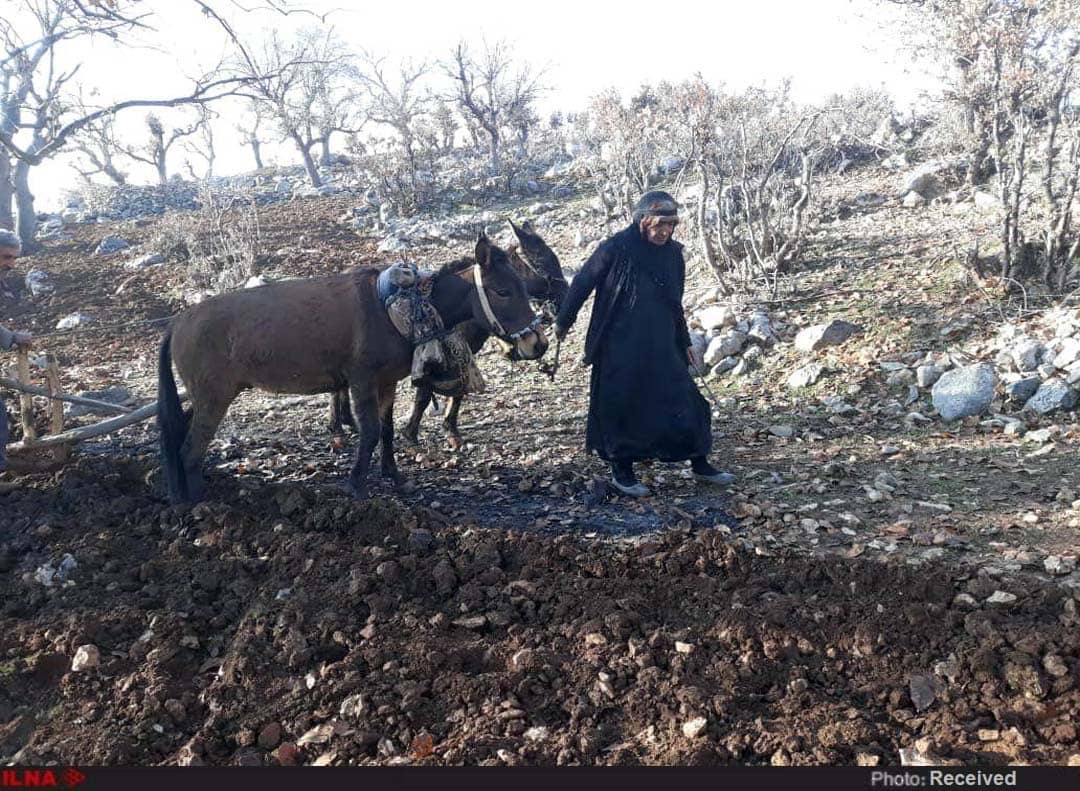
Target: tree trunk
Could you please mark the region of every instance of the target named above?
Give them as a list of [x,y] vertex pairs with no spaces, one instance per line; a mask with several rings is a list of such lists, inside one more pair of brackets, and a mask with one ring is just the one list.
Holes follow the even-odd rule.
[[122,173],[118,171],[111,161],[104,163],[101,171],[116,184],[120,186],[126,185],[126,176]]
[[14,221],[13,202],[14,192],[12,182],[11,160],[6,151],[1,151],[0,156],[0,228],[14,230]]
[[159,180],[159,184],[163,186],[167,184],[167,179],[166,158],[163,151],[160,156],[156,158],[155,164]]
[[330,134],[328,131],[321,140],[321,147],[320,164],[324,166],[329,166],[332,161],[332,157],[330,145]]
[[252,138],[249,143],[251,147],[257,169],[262,170],[264,166],[261,156],[261,144],[259,140]]
[[29,181],[30,164],[24,161],[20,161],[16,164],[14,177],[15,199],[17,214],[17,231],[22,241],[23,253],[32,253],[42,248],[35,238],[37,221],[34,205],[34,197],[30,190]]
[[491,132],[489,129],[491,165],[494,172],[498,172],[499,168],[499,142],[497,132]]
[[312,186],[317,188],[322,186],[322,182],[316,165],[311,153],[310,147],[303,142],[297,134],[289,135],[297,147],[302,157],[305,168]]

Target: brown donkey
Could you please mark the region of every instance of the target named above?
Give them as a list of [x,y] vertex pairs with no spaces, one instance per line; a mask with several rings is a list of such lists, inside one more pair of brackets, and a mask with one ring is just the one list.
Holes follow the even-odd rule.
[[[367,496],[367,476],[374,447],[382,440],[381,471],[397,484],[401,481],[393,454],[393,408],[396,383],[409,374],[413,349],[395,330],[376,294],[377,268],[364,268],[346,274],[284,282],[214,297],[178,316],[164,337],[159,356],[159,422],[162,460],[170,500],[177,502],[201,500],[205,490],[201,471],[204,454],[231,402],[244,390],[254,388],[277,393],[312,394],[348,388],[360,439],[348,486],[359,499]],[[481,234],[475,248],[475,260],[465,259],[444,266],[435,275],[430,299],[448,329],[469,320],[480,322],[510,343],[521,357],[534,360],[544,354],[548,344],[535,319],[524,284],[510,264],[508,254]],[[172,370],[173,360],[191,399],[191,411],[182,411]]]
[[[557,313],[568,290],[568,284],[564,276],[558,257],[527,220],[519,226],[508,221],[521,247],[510,247],[510,264],[522,278],[530,297],[542,303],[550,303]],[[412,413],[401,433],[406,443],[414,445],[418,443],[419,426],[425,410],[433,400],[433,389],[429,386],[416,387]],[[343,425],[355,425],[351,418],[348,389],[340,389],[331,398],[330,421],[332,434],[338,435],[343,432]],[[464,395],[443,392],[451,398],[442,423],[451,445],[457,448],[462,444],[458,426],[458,419]],[[469,321],[460,328],[475,355],[491,335],[486,322]],[[511,359],[517,359],[514,348],[508,350]]]

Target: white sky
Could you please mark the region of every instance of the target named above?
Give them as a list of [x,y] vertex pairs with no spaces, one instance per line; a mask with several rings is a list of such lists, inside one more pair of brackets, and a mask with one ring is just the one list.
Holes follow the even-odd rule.
[[[329,20],[348,44],[380,54],[435,60],[445,57],[457,40],[509,40],[517,56],[545,69],[547,92],[542,102],[542,110],[579,110],[589,97],[612,85],[627,95],[645,82],[685,79],[700,71],[708,81],[735,89],[792,76],[795,99],[811,101],[858,86],[885,86],[904,103],[934,84],[917,72],[882,24],[888,9],[870,0],[764,0],[661,3],[652,1],[540,0],[528,3],[487,0],[405,1],[303,0],[302,6],[321,14],[330,11]],[[134,50],[99,41],[79,52],[84,83],[100,86],[102,98],[163,97],[184,92],[184,77],[216,64],[228,50],[223,35],[184,0],[143,0],[142,5],[158,11],[157,34],[143,36],[151,46]],[[264,11],[230,16],[241,37],[255,39],[274,27],[284,32],[315,21],[307,15],[282,16]],[[227,117],[217,124],[218,175],[250,169],[250,156],[239,147]],[[36,168],[34,187],[43,209],[55,202],[61,187],[75,184],[76,173],[58,162]],[[125,112],[121,129],[139,129],[145,110],[135,109]],[[265,152],[281,164],[299,161],[285,146]],[[149,181],[150,168],[132,167],[132,181]],[[0,6],[15,5],[17,0],[0,0]]]

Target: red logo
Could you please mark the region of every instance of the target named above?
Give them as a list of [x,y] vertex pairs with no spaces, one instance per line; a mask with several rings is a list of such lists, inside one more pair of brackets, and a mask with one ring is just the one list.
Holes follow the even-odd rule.
[[[60,784],[54,769],[2,769],[0,773],[0,787],[9,788],[58,788]],[[84,782],[87,778],[84,774],[73,768],[68,768],[61,773],[60,779],[68,789],[73,789]]]

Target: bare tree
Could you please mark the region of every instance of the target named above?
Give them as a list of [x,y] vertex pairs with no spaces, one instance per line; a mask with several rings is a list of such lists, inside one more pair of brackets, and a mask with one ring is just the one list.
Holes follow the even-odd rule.
[[499,42],[494,45],[485,44],[479,58],[473,58],[465,41],[460,41],[451,54],[451,60],[443,67],[454,85],[454,100],[467,120],[486,135],[492,168],[497,172],[500,168],[500,152],[507,130],[514,122],[526,117],[542,90],[540,73],[535,73],[529,64],[515,65],[507,42]]
[[[64,71],[57,56],[68,42],[89,37],[107,37],[117,41],[136,29],[150,30],[151,12],[142,12],[142,4],[91,0],[18,0],[18,4],[9,2],[0,19],[0,148],[4,153],[0,167],[0,223],[11,225],[11,206],[13,196],[18,210],[17,224],[27,250],[33,251],[36,221],[30,184],[30,170],[62,150],[77,133],[123,110],[135,107],[172,107],[210,102],[236,93],[239,88],[268,75],[251,75],[213,69],[194,83],[185,95],[162,99],[129,98],[89,110],[69,98],[67,87],[79,70],[78,64]],[[236,40],[231,27],[215,12],[213,0],[189,0]],[[254,6],[289,13],[282,0],[262,0]]]
[[113,116],[106,116],[81,130],[73,139],[73,148],[80,155],[71,165],[87,183],[91,182],[95,175],[104,175],[117,185],[127,184],[127,172],[120,169],[115,160],[124,153],[116,137]]
[[1076,283],[1080,234],[1074,225],[1074,202],[1080,177],[1080,122],[1074,108],[1080,85],[1077,75],[1080,52],[1080,0],[892,0],[893,4],[909,7],[927,37],[914,40],[912,46],[935,57],[950,68],[947,95],[963,113],[968,155],[968,182],[974,185],[993,173],[1001,212],[999,235],[1001,247],[999,275],[1010,286],[1037,277],[1060,293]]
[[199,116],[199,125],[194,136],[185,140],[182,144],[184,151],[192,157],[202,161],[201,173],[196,173],[190,158],[186,157],[184,163],[185,168],[193,181],[209,179],[213,177],[216,158],[215,138],[213,121],[219,117],[211,108],[204,105],[198,108]]
[[[283,138],[292,141],[300,155],[312,186],[319,187],[322,183],[313,153],[316,146],[323,146],[323,157],[328,157],[331,134],[338,132],[349,134],[357,132],[360,125],[358,100],[349,82],[351,56],[332,29],[321,30],[310,28],[300,32],[291,42],[283,41],[275,31],[264,44],[259,55],[253,55],[238,42],[237,69],[251,79],[244,95],[263,106],[267,116],[276,123]],[[261,79],[257,75],[273,75]]]
[[247,101],[247,112],[242,120],[236,124],[236,130],[240,134],[242,143],[251,149],[256,169],[262,170],[264,166],[261,154],[263,139],[260,133],[267,120],[265,108],[263,104],[257,101]]
[[409,60],[402,61],[393,76],[388,75],[384,65],[385,59],[366,52],[361,54],[360,68],[357,73],[368,99],[368,117],[372,122],[389,126],[397,134],[404,154],[415,175],[417,164],[417,126],[431,99],[420,82],[429,73],[429,65],[425,62],[415,63]]
[[168,158],[170,150],[182,140],[196,134],[208,119],[202,115],[180,126],[171,126],[167,128],[156,113],[148,113],[145,119],[146,140],[138,146],[123,146],[124,154],[133,160],[154,168],[159,184],[164,186],[168,181]]

